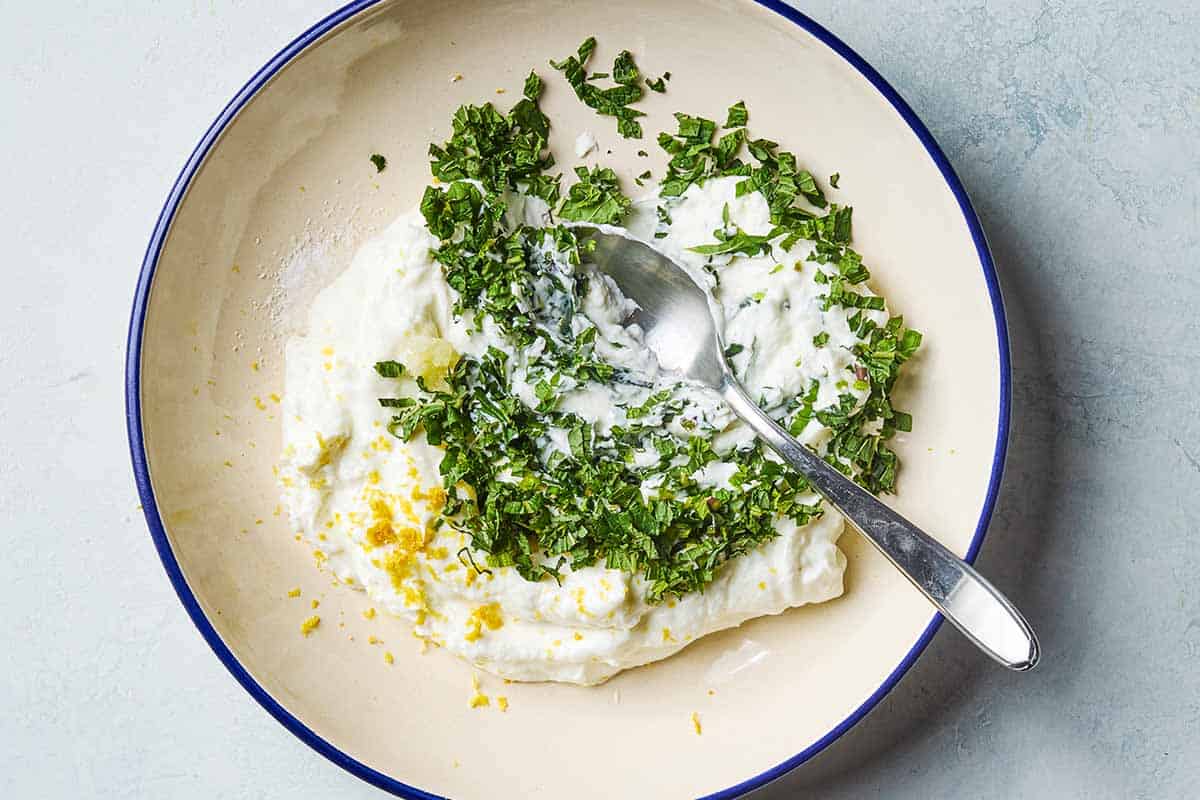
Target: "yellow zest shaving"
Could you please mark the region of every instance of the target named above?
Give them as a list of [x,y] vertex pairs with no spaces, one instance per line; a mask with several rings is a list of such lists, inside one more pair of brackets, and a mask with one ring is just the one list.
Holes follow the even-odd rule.
[[503,620],[499,603],[489,603],[478,607],[472,611],[467,621],[467,632],[464,636],[466,641],[475,641],[483,636],[484,626],[493,630],[497,630],[503,626]]
[[476,708],[490,705],[490,700],[488,696],[480,691],[480,682],[477,674],[472,674],[472,684],[473,694],[469,701],[469,708]]

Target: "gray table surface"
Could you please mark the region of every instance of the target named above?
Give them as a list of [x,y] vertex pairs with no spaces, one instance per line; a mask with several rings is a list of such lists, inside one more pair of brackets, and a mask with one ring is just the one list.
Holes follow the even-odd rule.
[[[1200,303],[1200,9],[1195,2],[814,2],[801,6],[855,48],[894,84],[932,129],[971,193],[993,246],[1010,312],[1015,367],[1014,428],[1004,490],[980,563],[1025,608],[1044,638],[1045,664],[1032,675],[1009,675],[985,662],[948,628],[872,716],[814,761],[754,797],[1186,798],[1200,796],[1200,546],[1200,426],[1197,404],[1197,307]],[[0,516],[7,548],[0,562],[0,796],[7,798],[363,798],[383,796],[308,750],[257,707],[212,656],[171,592],[137,509],[122,422],[122,364],[127,314],[137,267],[153,220],[182,161],[219,108],[268,56],[330,8],[329,0],[263,4],[218,0],[169,4],[138,0],[124,4],[7,4],[0,32],[0,188],[6,293],[0,310]]]

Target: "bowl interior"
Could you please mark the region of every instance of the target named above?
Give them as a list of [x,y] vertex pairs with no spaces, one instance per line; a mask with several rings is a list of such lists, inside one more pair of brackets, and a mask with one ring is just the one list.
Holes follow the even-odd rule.
[[[476,2],[409,2],[372,6],[322,37],[272,77],[223,132],[191,182],[160,253],[147,301],[141,357],[141,423],[157,511],[188,587],[222,641],[266,692],[328,744],[386,776],[431,793],[456,797],[694,797],[749,780],[818,742],[876,692],[931,624],[931,607],[853,532],[841,539],[849,561],[845,597],[756,622],[702,640],[670,660],[623,674],[600,688],[504,684],[483,675],[483,692],[508,696],[509,710],[470,709],[471,668],[437,649],[423,654],[404,622],[364,616],[367,598],[320,573],[281,512],[272,470],[278,454],[283,341],[303,328],[312,296],[346,266],[356,247],[417,201],[428,178],[426,146],[445,137],[458,104],[490,100],[505,109],[519,97],[524,76],[534,67],[548,82],[544,100],[562,169],[575,165],[572,142],[584,129],[597,135],[600,160],[618,168],[626,182],[646,168],[661,176],[665,159],[653,140],[678,110],[721,120],[731,102],[746,101],[752,134],[777,140],[818,177],[841,172],[840,200],[855,207],[855,244],[873,269],[873,284],[927,339],[898,391],[899,405],[914,412],[915,430],[897,441],[904,463],[896,506],[962,555],[973,540],[986,499],[997,445],[1001,389],[998,332],[980,260],[957,201],[919,139],[877,89],[830,48],[789,20],[748,1]],[[647,74],[673,73],[665,96],[648,92],[645,140],[621,140],[612,121],[583,108],[546,59],[563,57],[589,34],[600,39],[594,70],[627,47]],[[306,639],[300,622],[315,612],[322,625]],[[384,153],[390,166],[378,176],[367,156]]]

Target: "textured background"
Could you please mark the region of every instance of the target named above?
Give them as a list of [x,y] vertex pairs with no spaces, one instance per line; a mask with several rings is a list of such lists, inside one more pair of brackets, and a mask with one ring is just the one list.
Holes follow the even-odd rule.
[[[905,96],[939,139],[973,198],[992,243],[1009,307],[1015,362],[1015,420],[1006,483],[980,564],[1026,609],[1044,639],[1045,664],[1030,676],[993,669],[948,629],[872,716],[818,758],[754,799],[897,797],[1183,798],[1200,796],[1200,549],[1195,542],[1200,478],[1196,307],[1199,302],[1200,6],[1194,2],[915,2],[813,1],[799,6],[858,50]],[[183,159],[222,105],[271,54],[332,7],[331,1],[134,3],[5,4],[0,36],[0,190],[6,291],[0,312],[0,517],[7,545],[0,567],[0,796],[15,798],[371,798],[383,796],[309,751],[257,707],[211,655],[170,590],[138,512],[121,421],[124,335],[135,275],[153,220]]]

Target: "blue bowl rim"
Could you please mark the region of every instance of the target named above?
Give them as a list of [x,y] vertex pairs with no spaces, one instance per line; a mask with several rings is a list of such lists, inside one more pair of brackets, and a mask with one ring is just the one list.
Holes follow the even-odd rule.
[[[412,800],[446,800],[403,783],[364,764],[332,745],[283,707],[246,670],[216,632],[187,583],[169,543],[152,489],[141,423],[140,370],[144,324],[151,285],[161,251],[176,212],[188,186],[222,131],[273,75],[314,42],[345,21],[383,0],[355,0],[318,21],[275,55],[247,81],[208,128],[177,177],[159,215],[143,259],[131,313],[126,356],[126,420],[135,479],[148,526],[161,561],[178,596],[198,630],[228,671],[268,713],[307,745],[348,772],[392,794]],[[753,1],[795,23],[842,57],[883,95],[920,141],[956,199],[975,246],[992,305],[999,347],[1000,401],[996,441],[988,488],[977,525],[965,558],[970,563],[976,559],[989,524],[1001,484],[1009,433],[1011,397],[1011,368],[1007,324],[997,273],[980,223],[962,183],[929,130],[894,88],[869,64],[831,32],[780,0]],[[819,753],[862,719],[895,687],[932,640],[942,623],[941,614],[936,613],[908,653],[869,698],[820,739],[787,760],[736,785],[706,796],[701,800],[732,800],[779,778]]]

